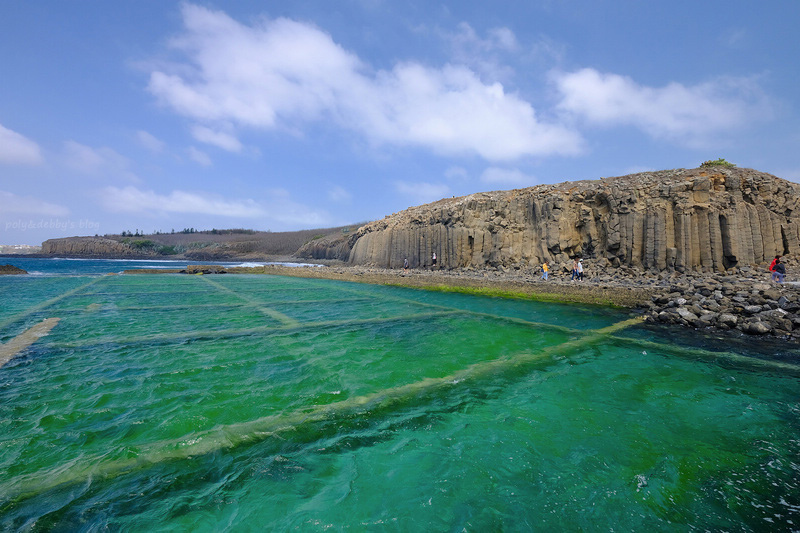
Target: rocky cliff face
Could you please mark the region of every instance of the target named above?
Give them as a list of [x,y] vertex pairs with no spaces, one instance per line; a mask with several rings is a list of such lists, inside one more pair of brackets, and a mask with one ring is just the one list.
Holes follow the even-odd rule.
[[343,256],[349,247],[348,261],[353,264],[400,268],[407,257],[412,267],[428,267],[435,251],[438,265],[445,268],[497,267],[514,268],[538,267],[544,259],[553,263],[567,263],[575,256],[592,258],[609,266],[626,266],[652,270],[703,271],[724,271],[730,268],[767,262],[776,255],[796,254],[800,245],[800,227],[795,219],[800,212],[800,185],[752,169],[703,168],[642,173],[621,177],[547,185],[508,191],[480,193],[411,208],[364,226],[343,242],[336,243],[336,255]]
[[110,239],[99,237],[71,237],[67,238],[60,238],[47,240],[42,243],[42,254],[58,255],[70,257],[119,257],[138,256],[143,255],[141,251],[135,249],[129,245]]

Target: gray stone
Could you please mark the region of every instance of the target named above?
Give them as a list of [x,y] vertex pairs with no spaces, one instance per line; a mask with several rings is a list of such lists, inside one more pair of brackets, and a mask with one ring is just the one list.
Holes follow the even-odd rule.
[[677,309],[677,313],[680,317],[688,322],[692,322],[697,320],[698,316],[686,308],[684,307],[680,307]]
[[756,320],[745,323],[743,330],[747,333],[758,335],[763,335],[769,333],[773,329],[771,325],[765,322]]

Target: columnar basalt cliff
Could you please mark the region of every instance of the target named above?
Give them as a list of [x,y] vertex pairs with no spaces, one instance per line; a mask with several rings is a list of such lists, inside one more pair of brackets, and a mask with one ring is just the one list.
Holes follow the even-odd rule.
[[[766,263],[775,255],[797,254],[800,244],[800,226],[795,219],[800,212],[800,185],[751,169],[715,167],[640,173],[621,177],[547,185],[508,191],[480,193],[411,208],[364,226],[348,238],[344,250],[339,242],[336,255],[343,259],[348,247],[347,260],[352,264],[399,268],[407,257],[412,267],[429,266],[434,252],[441,268],[474,268],[497,267],[522,269],[539,266],[544,259],[553,263],[567,263],[574,257],[592,258],[610,267],[625,266],[657,271],[725,271],[734,267]],[[318,246],[311,256],[323,253]]]
[[130,257],[142,254],[129,245],[108,238],[98,237],[70,237],[68,238],[62,238],[50,239],[42,243],[42,254],[53,255],[58,255],[70,257]]

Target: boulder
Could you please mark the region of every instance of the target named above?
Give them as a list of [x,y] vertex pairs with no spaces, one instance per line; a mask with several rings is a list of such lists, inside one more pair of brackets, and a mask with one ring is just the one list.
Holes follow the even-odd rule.
[[17,267],[10,264],[6,264],[4,265],[0,265],[0,275],[15,275],[28,274],[28,272],[23,269]]

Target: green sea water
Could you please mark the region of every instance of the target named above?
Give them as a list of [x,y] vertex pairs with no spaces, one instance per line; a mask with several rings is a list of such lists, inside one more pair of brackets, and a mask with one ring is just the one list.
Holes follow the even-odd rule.
[[795,350],[762,342],[722,340],[629,324],[629,313],[604,307],[556,305],[320,280],[266,276],[22,276],[0,280],[0,342],[4,343],[45,318],[60,317],[57,327],[0,369],[0,529],[14,531],[290,531],[800,531],[800,371]]

